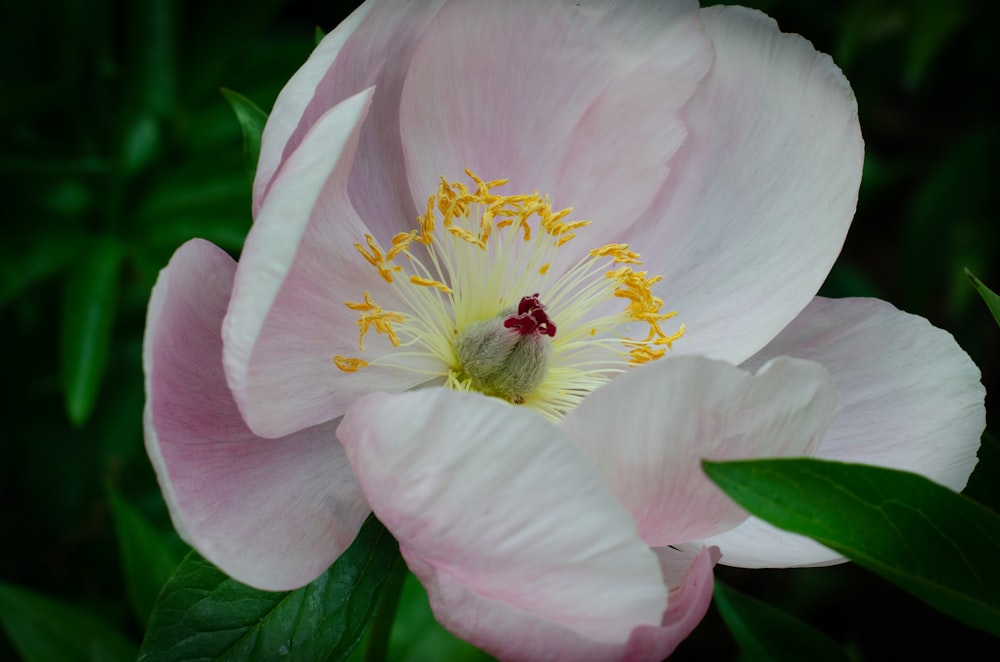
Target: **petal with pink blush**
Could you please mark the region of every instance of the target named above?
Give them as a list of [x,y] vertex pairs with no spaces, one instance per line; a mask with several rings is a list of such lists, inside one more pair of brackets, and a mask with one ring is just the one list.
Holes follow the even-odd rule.
[[328,35],[282,91],[270,116],[263,140],[254,197],[256,214],[275,174],[284,162],[297,148],[314,123],[329,110],[346,99],[371,87],[375,88],[372,108],[361,131],[359,149],[349,181],[350,200],[365,223],[378,234],[387,236],[408,229],[416,214],[407,186],[399,126],[399,98],[412,54],[429,22],[444,0],[389,0],[365,3]]
[[[388,284],[376,277],[353,245],[363,241],[367,230],[347,199],[347,177],[372,93],[370,89],[334,107],[313,126],[310,134],[281,170],[249,234],[237,270],[232,300],[223,326],[225,370],[233,393],[249,428],[262,437],[278,437],[340,417],[349,403],[361,393],[387,387],[402,390],[426,379],[403,371],[390,377],[378,368],[349,373],[339,370],[332,359],[337,355],[353,357],[359,353],[357,315],[345,307],[344,301],[362,301],[364,291],[369,291],[376,302],[391,310],[396,300]],[[392,347],[386,337],[372,334],[365,338],[366,359],[378,356]]]
[[662,360],[626,373],[591,394],[562,420],[561,427],[600,470],[620,501],[630,510],[644,540],[653,547],[692,541],[732,528],[748,516],[701,472],[702,459],[720,460],[813,455],[837,407],[837,395],[824,368],[815,362],[777,358],[753,374],[726,363],[701,357],[679,357]]
[[221,323],[227,307],[236,266],[229,256],[208,242],[194,239],[181,247],[159,277],[150,301],[144,345],[147,399],[144,418],[146,445],[178,532],[204,556],[234,578],[258,588],[278,591],[302,586],[321,574],[350,544],[370,511],[334,432],[335,423],[314,427],[280,439],[261,439],[248,431],[228,390],[222,367]]
[[667,163],[687,134],[679,113],[712,62],[711,47],[700,28],[696,3],[620,3],[613,6],[564,1],[536,2],[490,2],[484,0],[447,4],[433,21],[414,57],[403,91],[400,116],[410,187],[419,209],[437,187],[440,175],[453,180],[467,167],[486,179],[510,178],[506,189],[513,193],[537,191],[549,195],[555,208],[574,206],[577,217],[594,221],[587,234],[595,247],[622,234],[649,203],[667,176]]
[[875,299],[830,299],[817,297],[782,333],[745,364],[750,370],[774,356],[785,355],[817,361],[826,367],[842,396],[842,405],[817,454],[819,458],[876,465],[919,473],[956,491],[963,489],[977,462],[976,454],[985,425],[985,394],[980,371],[951,334],[930,324],[925,318],[903,312],[886,302]]
[[683,112],[689,136],[670,164],[670,177],[659,198],[628,239],[640,248],[650,272],[664,274],[662,295],[689,331],[675,346],[675,353],[703,354],[739,363],[760,349],[803,309],[818,289],[840,251],[855,210],[864,154],[855,100],[848,83],[833,61],[798,35],[782,34],[773,20],[760,13],[740,7],[712,7],[701,11],[702,22],[715,47],[714,65]]
[[[815,299],[782,333],[743,366],[751,369],[781,354],[817,361],[826,367],[842,396],[842,407],[830,427],[817,453],[818,458],[877,465],[918,473],[958,491],[964,487],[976,463],[976,454],[985,425],[984,391],[978,368],[947,332],[932,326],[926,319],[899,311],[892,305],[876,299]],[[825,564],[842,558],[833,551],[805,539],[779,531],[763,523],[751,520],[737,528],[710,540],[724,551],[723,563],[749,567]]]
[[[261,140],[261,147],[253,187],[253,212],[255,216],[259,210],[272,181],[285,160],[299,143],[305,132],[318,117],[305,117],[304,113],[317,92],[317,86],[327,75],[328,71],[338,58],[345,44],[377,3],[364,3],[324,38],[307,60],[285,85],[279,94],[269,114]],[[343,95],[338,101],[366,89],[370,84]],[[293,134],[300,132],[294,143],[290,142]],[[331,103],[327,109],[337,104]]]
[[720,558],[718,548],[706,547],[694,552],[683,551],[667,547],[654,549],[660,560],[665,580],[670,588],[668,608],[659,627],[643,626],[633,631],[622,659],[627,660],[662,660],[673,653],[676,648],[700,622],[711,604],[714,584],[713,568]]
[[667,600],[656,557],[636,534],[635,525],[596,472],[559,429],[534,412],[480,395],[433,388],[398,395],[372,394],[352,404],[337,432],[374,512],[400,542],[401,553],[426,586],[439,585],[448,598],[438,604],[434,614],[447,627],[476,644],[493,633],[497,624],[486,621],[493,608],[478,610],[477,605],[497,604],[522,616],[561,626],[597,642],[624,642],[635,626],[659,624]]
[[501,602],[484,597],[453,578],[420,561],[411,561],[411,566],[427,588],[432,608],[446,627],[499,659],[530,662],[541,660],[576,662],[607,662],[619,660],[658,662],[669,656],[701,621],[711,603],[713,586],[713,568],[719,557],[717,548],[705,548],[700,553],[661,548],[654,551],[660,559],[664,578],[670,581],[668,605],[659,625],[640,625],[631,631],[627,640],[616,643],[602,643],[573,632],[563,626],[534,617]]

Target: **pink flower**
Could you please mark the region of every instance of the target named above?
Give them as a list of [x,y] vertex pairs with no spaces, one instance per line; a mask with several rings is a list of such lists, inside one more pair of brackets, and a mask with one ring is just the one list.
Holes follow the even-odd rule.
[[974,467],[985,412],[978,371],[949,334],[877,300],[815,298],[844,241],[856,202],[864,154],[853,93],[832,61],[799,36],[782,34],[767,16],[740,8],[698,9],[692,2],[621,3],[611,8],[576,2],[386,1],[365,4],[325,39],[280,95],[267,124],[254,189],[254,224],[238,264],[213,245],[195,239],[179,249],[153,289],[145,342],[147,447],[179,533],[217,566],[243,582],[266,589],[297,588],[319,575],[350,543],[372,510],[397,537],[408,565],[426,586],[438,620],[457,634],[503,659],[662,659],[689,633],[708,609],[715,561],[750,567],[824,564],[842,560],[830,550],[749,519],[700,472],[700,459],[808,455],[915,470],[958,490]]

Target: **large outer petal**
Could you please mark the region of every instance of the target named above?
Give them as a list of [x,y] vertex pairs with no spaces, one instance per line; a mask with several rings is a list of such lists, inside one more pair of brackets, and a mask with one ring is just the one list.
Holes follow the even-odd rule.
[[668,174],[667,163],[687,135],[679,113],[711,63],[711,47],[700,28],[695,2],[625,3],[516,0],[501,2],[477,0],[448,3],[435,18],[417,51],[403,89],[401,123],[409,182],[419,209],[437,188],[439,176],[457,180],[468,167],[486,179],[510,178],[504,192],[549,194],[555,207],[575,206],[576,216],[595,222],[585,233],[588,250],[628,227],[648,205]]
[[[396,309],[392,290],[362,258],[352,244],[363,241],[367,229],[348,200],[347,179],[372,93],[369,89],[339,104],[315,123],[297,151],[287,160],[271,189],[249,235],[238,267],[232,300],[223,328],[225,369],[231,389],[249,427],[260,436],[277,437],[336,418],[358,394],[378,389],[404,389],[423,379],[410,373],[398,372],[392,377],[377,368],[346,374],[333,363],[334,355],[358,356],[357,314],[346,308],[344,301],[360,301],[364,290],[388,310]],[[389,350],[389,341],[373,333],[366,340],[366,360]]]
[[[888,303],[873,299],[816,299],[780,335],[743,366],[752,369],[774,356],[789,355],[817,361],[825,365],[842,396],[842,409],[835,418],[817,454],[820,458],[877,465],[919,473],[955,490],[963,489],[976,463],[976,453],[985,424],[984,393],[979,370],[950,334],[931,325],[926,319],[899,311]],[[805,538],[779,531],[753,517],[738,528],[709,540],[721,547],[725,564],[750,567],[824,564],[842,559],[838,554]]]
[[630,510],[646,543],[656,547],[695,540],[730,529],[746,519],[747,515],[706,477],[701,468],[702,459],[719,460],[808,455],[814,454],[837,407],[837,395],[826,371],[817,363],[779,357],[752,374],[732,365],[702,357],[679,357],[659,361],[619,376],[589,396],[560,423],[572,439],[599,468],[619,500]]
[[368,88],[375,87],[372,109],[361,131],[359,151],[349,181],[349,197],[363,220],[383,239],[411,224],[416,212],[408,193],[399,128],[399,98],[412,53],[429,20],[444,0],[385,0],[380,2],[366,2],[323,40],[309,59],[283,89],[276,102],[263,136],[261,155],[254,187],[254,211],[256,215],[276,173],[301,142],[314,123],[329,110],[346,99]]
[[616,660],[658,662],[669,656],[700,622],[711,603],[713,584],[712,570],[720,555],[715,547],[692,553],[663,548],[656,550],[670,592],[668,606],[659,625],[645,625],[634,628],[626,641],[619,643],[601,643],[575,633],[560,625],[539,619],[500,602],[483,597],[426,564],[413,564],[426,587],[435,614],[446,614],[448,627],[499,659],[507,661],[525,661],[606,662]]
[[[308,59],[282,88],[269,114],[261,139],[261,147],[253,187],[253,214],[256,215],[275,176],[287,157],[296,149],[306,131],[319,118],[303,115],[317,91],[318,84],[324,79],[339,56],[345,44],[377,3],[364,3],[327,35],[314,50]],[[367,88],[370,84],[343,95],[342,100]]]
[[399,395],[373,394],[353,403],[337,431],[374,512],[400,542],[401,551],[416,574],[442,596],[434,611],[439,621],[475,644],[495,627],[487,618],[495,610],[476,607],[491,602],[601,642],[624,642],[634,626],[658,624],[668,601],[655,555],[642,543],[628,514],[614,498],[598,474],[561,431],[536,413],[482,395],[431,388]]
[[662,296],[687,326],[687,335],[675,345],[675,353],[703,354],[739,363],[760,349],[803,309],[818,289],[840,251],[855,209],[864,153],[855,99],[846,79],[832,61],[799,35],[782,34],[771,18],[741,7],[712,7],[702,11],[703,24],[715,47],[715,63],[683,112],[689,136],[671,163],[671,176],[648,215],[627,239],[640,248],[647,268],[664,276]]
[[147,402],[144,418],[146,446],[178,532],[204,556],[234,578],[262,589],[285,590],[304,585],[320,574],[351,542],[370,511],[334,434],[334,424],[313,427],[280,439],[260,439],[247,429],[228,390],[222,368],[221,324],[229,299],[236,265],[228,255],[208,242],[194,240],[181,247],[159,277],[149,304],[144,350]]

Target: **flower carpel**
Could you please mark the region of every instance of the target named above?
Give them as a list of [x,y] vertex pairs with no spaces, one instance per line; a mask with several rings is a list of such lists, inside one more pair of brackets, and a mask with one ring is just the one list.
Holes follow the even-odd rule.
[[539,304],[534,306],[529,300],[537,301],[536,296],[522,298],[518,310],[524,313],[506,310],[494,317],[471,325],[458,334],[454,346],[461,373],[465,375],[475,390],[502,398],[516,404],[521,404],[546,379],[552,354],[551,337],[555,336],[555,326],[549,320]]
[[504,318],[503,327],[515,329],[522,335],[527,335],[535,333],[541,333],[554,338],[556,331],[556,327],[545,312],[544,307],[538,300],[539,292],[530,296],[522,297],[516,313]]

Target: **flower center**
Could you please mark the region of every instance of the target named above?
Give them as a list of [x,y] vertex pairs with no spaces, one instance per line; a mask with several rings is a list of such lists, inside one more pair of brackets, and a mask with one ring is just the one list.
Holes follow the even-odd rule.
[[475,187],[442,179],[436,194],[429,197],[426,212],[417,218],[417,229],[394,236],[386,250],[370,235],[354,247],[391,290],[379,304],[364,290],[361,301],[345,301],[344,306],[358,314],[359,352],[366,354],[365,339],[371,330],[389,340],[373,358],[335,356],[333,362],[344,372],[354,372],[375,365],[425,374],[429,381],[439,377],[450,389],[475,391],[532,407],[555,421],[598,386],[629,367],[660,358],[684,332],[683,324],[673,333],[664,332],[660,323],[675,316],[675,312],[662,312],[663,300],[652,293],[652,286],[662,279],[631,268],[641,263],[640,255],[621,243],[578,252],[575,264],[565,259],[574,246],[567,246],[590,222],[566,220],[573,208],[553,211],[548,198],[537,194],[499,195],[494,191],[508,180],[485,181],[466,170]]

